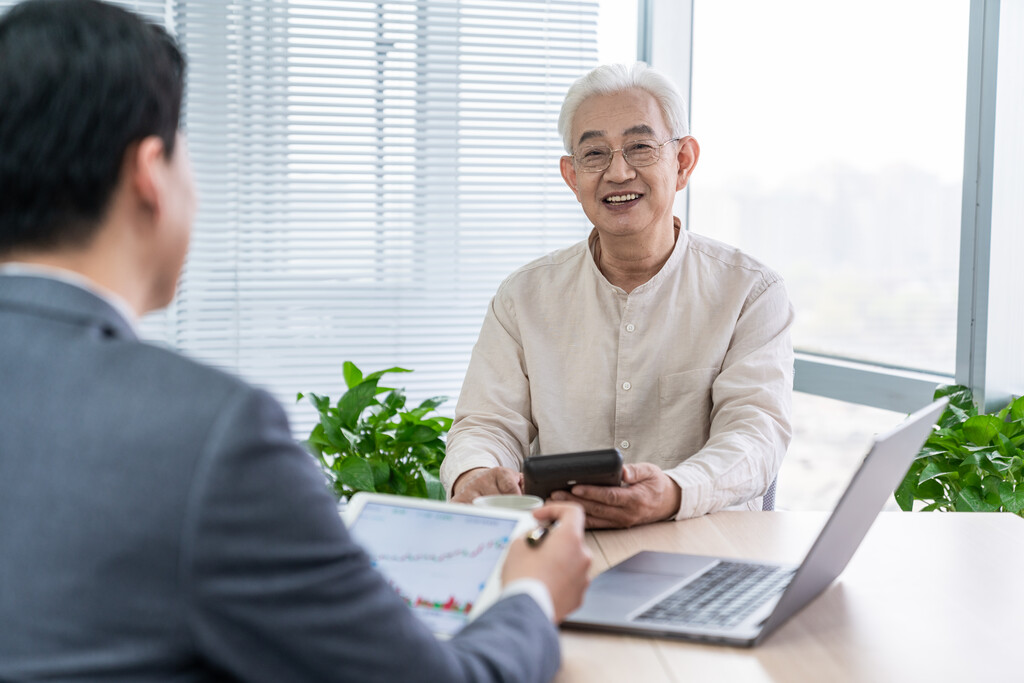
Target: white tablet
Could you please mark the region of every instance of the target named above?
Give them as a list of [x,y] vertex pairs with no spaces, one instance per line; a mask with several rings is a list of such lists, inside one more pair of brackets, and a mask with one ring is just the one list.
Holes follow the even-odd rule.
[[351,535],[368,553],[374,566],[437,637],[451,637],[495,601],[501,590],[501,569],[511,540],[538,525],[530,512],[477,506],[374,493],[359,492],[352,497],[342,514]]

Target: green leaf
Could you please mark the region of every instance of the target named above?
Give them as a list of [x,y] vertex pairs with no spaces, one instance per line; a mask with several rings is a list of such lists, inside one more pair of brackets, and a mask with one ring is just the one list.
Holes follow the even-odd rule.
[[915,490],[916,497],[921,500],[946,500],[946,490],[941,484],[939,479],[932,479],[918,485]]
[[966,437],[973,443],[983,446],[990,445],[1000,431],[1002,423],[998,418],[992,415],[975,415],[965,421],[963,427],[963,431]]
[[1010,461],[1007,470],[1007,476],[1011,479],[1018,481],[1024,480],[1024,458],[1015,455]]
[[976,414],[976,406],[974,405],[972,392],[967,386],[961,385],[948,385],[938,387],[934,394],[933,401],[943,397],[949,397],[949,408],[965,414],[965,417],[960,420],[966,419],[966,415],[972,415]]
[[921,472],[918,479],[918,483],[922,484],[932,479],[946,476],[952,473],[953,471],[940,468],[938,464],[934,462],[928,462]]
[[434,409],[448,400],[448,398],[443,396],[437,396],[424,401],[416,408],[406,413],[411,419],[418,420],[422,419]]
[[447,396],[436,396],[424,400],[416,410],[422,410],[431,411],[449,400]]
[[444,501],[446,498],[444,489],[437,474],[421,467],[420,472],[426,487],[426,497],[432,499]]
[[327,441],[331,447],[331,452],[343,453],[350,449],[350,441],[344,434],[340,419],[333,415],[322,413],[320,425],[323,427],[323,433]]
[[410,478],[392,465],[388,483],[388,485],[393,492],[399,495],[406,495],[410,494]]
[[328,397],[319,395],[311,392],[308,397],[312,405],[316,408],[319,413],[323,413],[329,410],[330,406],[330,400]]
[[997,508],[1002,505],[1000,493],[1000,484],[1004,483],[999,477],[990,475],[984,478],[981,483],[981,488],[982,494],[986,502]]
[[986,473],[997,475],[1001,475],[1003,457],[997,452],[993,450],[985,450],[976,454],[978,458],[978,466],[982,474]]
[[374,485],[378,489],[386,484],[390,475],[390,467],[386,462],[378,458],[373,458],[366,460],[372,469]]
[[1009,406],[1011,419],[1016,421],[1020,421],[1024,420],[1024,395],[1014,400]]
[[916,483],[916,475],[909,471],[907,475],[896,489],[894,493],[894,497],[899,507],[904,511],[911,511],[913,507],[915,483]]
[[373,470],[367,461],[357,456],[346,456],[337,463],[333,469],[339,481],[355,491],[375,491]]
[[958,511],[994,512],[998,510],[998,507],[992,505],[984,500],[981,490],[977,487],[971,486],[962,489],[958,495],[953,508]]
[[437,432],[432,426],[421,424],[413,424],[411,425],[404,425],[396,431],[395,437],[397,441],[406,444],[413,444],[424,443],[432,440],[437,437]]
[[1018,481],[1015,488],[1014,482],[1004,481],[999,484],[998,491],[1002,507],[1007,511],[1012,513],[1019,514],[1024,510],[1024,482]]
[[326,437],[322,423],[317,423],[312,430],[307,441],[311,446],[315,446],[319,453],[323,451],[324,447],[328,448],[329,452],[334,452],[333,446]]
[[389,419],[398,413],[405,405],[406,401],[406,397],[403,391],[399,389],[395,389],[390,392],[381,403],[381,409],[375,417],[375,421],[382,422]]
[[963,465],[959,471],[959,478],[963,487],[975,487],[980,486],[982,479],[981,471],[969,465]]
[[347,387],[351,388],[359,384],[363,381],[363,376],[361,370],[353,363],[349,361],[345,361],[343,365],[343,376]]
[[374,372],[364,378],[364,381],[375,380],[379,380],[382,376],[386,374],[399,372],[402,373],[408,373],[413,371],[399,367],[393,367],[388,369]]
[[351,430],[355,430],[361,414],[369,406],[375,402],[376,385],[378,378],[365,380],[361,383],[349,389],[339,400],[337,409],[343,424]]
[[1011,458],[1015,456],[1018,450],[1010,439],[1002,433],[996,435],[996,445],[999,453],[1009,458]]

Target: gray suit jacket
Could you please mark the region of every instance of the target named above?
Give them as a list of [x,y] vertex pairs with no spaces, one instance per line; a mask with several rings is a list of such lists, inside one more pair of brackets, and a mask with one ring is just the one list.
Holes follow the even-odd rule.
[[70,284],[38,277],[0,275],[0,680],[263,681],[539,681],[551,678],[559,666],[557,632],[531,598],[521,595],[502,600],[449,642],[437,642],[382,580],[339,522],[335,503],[312,459],[292,441],[283,410],[269,395],[230,376],[138,340],[121,316],[105,301]]

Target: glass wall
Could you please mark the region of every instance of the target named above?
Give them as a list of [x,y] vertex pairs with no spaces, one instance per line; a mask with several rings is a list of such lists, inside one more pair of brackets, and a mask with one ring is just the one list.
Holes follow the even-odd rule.
[[692,129],[703,150],[690,190],[690,228],[738,246],[784,274],[798,313],[793,339],[798,350],[952,375],[956,358],[957,287],[963,161],[969,3],[965,0],[865,0],[823,3],[812,0],[695,0],[693,22]]

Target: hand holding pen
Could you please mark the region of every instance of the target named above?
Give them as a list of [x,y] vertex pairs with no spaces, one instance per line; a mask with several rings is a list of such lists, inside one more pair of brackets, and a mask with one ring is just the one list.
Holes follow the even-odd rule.
[[546,586],[553,602],[555,623],[559,622],[582,603],[583,594],[589,582],[590,552],[586,544],[584,528],[585,516],[582,507],[575,504],[551,503],[532,511],[539,525],[511,543],[503,568],[503,582],[507,584],[520,578],[538,579]]

